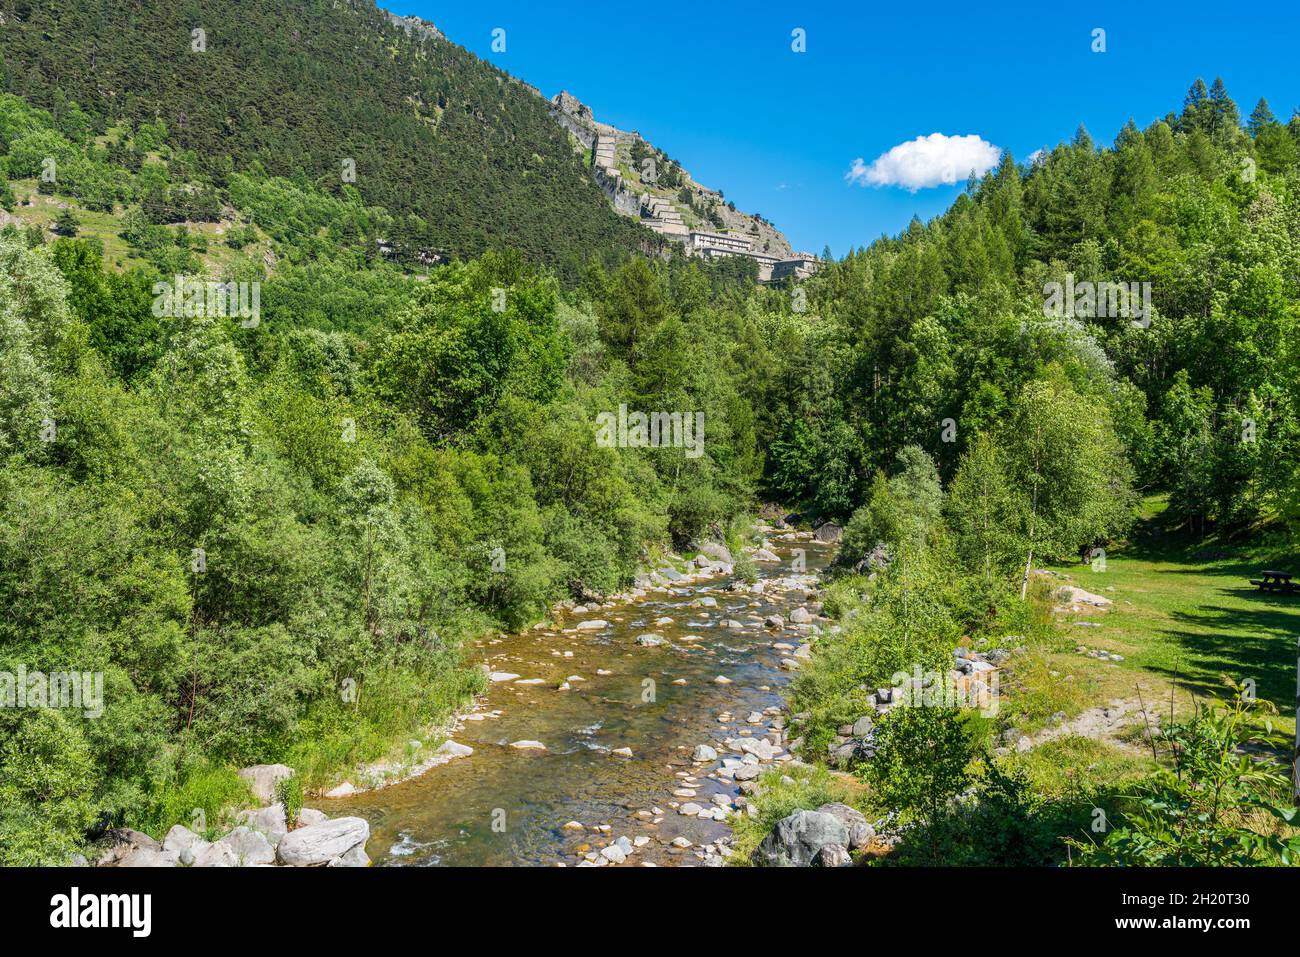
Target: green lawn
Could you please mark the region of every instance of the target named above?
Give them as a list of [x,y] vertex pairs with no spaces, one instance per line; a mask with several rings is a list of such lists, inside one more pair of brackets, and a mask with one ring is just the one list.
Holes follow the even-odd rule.
[[[1297,643],[1300,634],[1300,594],[1285,596],[1262,593],[1247,582],[1266,567],[1300,572],[1300,555],[1265,544],[1191,540],[1168,526],[1160,500],[1149,500],[1146,516],[1135,530],[1130,542],[1107,552],[1105,571],[1094,571],[1086,565],[1056,566],[1056,570],[1071,576],[1072,583],[1113,600],[1113,606],[1102,616],[1066,615],[1062,624],[1073,641],[1123,655],[1124,662],[1103,662],[1081,656],[1104,698],[1132,695],[1135,684],[1162,689],[1166,710],[1171,686],[1175,691],[1177,711],[1184,712],[1193,696],[1215,696],[1225,692],[1219,676],[1226,673],[1237,680],[1253,679],[1258,697],[1271,701],[1282,713],[1277,725],[1294,731]],[[1070,625],[1074,618],[1098,622],[1102,628],[1087,628]]]

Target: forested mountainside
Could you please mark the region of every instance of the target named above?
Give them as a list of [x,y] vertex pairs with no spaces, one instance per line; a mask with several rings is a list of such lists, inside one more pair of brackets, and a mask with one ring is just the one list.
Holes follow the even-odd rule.
[[[393,218],[375,238],[410,251],[459,258],[477,256],[495,243],[507,243],[533,261],[574,273],[593,248],[649,251],[659,240],[611,210],[536,92],[445,39],[398,22],[368,0],[210,0],[176,3],[165,0],[75,0],[59,4],[6,0],[0,4],[3,86],[86,133],[100,133],[107,125],[162,122],[171,133],[171,142],[217,190],[226,187],[232,174],[258,172],[320,187],[328,196],[343,198],[351,186],[366,205],[385,207]],[[352,160],[355,180],[343,177],[346,162]],[[120,156],[125,165],[139,164],[140,156]]]
[[[206,58],[228,43],[239,57],[188,62],[190,28],[216,7],[154,4],[49,6],[5,1],[0,136],[0,673],[68,668],[103,674],[107,709],[94,719],[69,708],[0,708],[0,862],[61,862],[108,826],[125,823],[158,835],[199,808],[213,815],[248,798],[234,767],[282,760],[315,788],[441,720],[485,679],[463,663],[464,638],[541,619],[554,601],[614,593],[669,550],[728,535],[739,557],[747,518],[764,498],[846,524],[841,567],[873,561],[872,603],[799,693],[832,726],[866,684],[980,638],[1001,639],[1031,619],[1021,578],[1027,565],[1125,534],[1138,491],[1166,491],[1172,515],[1197,532],[1254,529],[1295,536],[1299,477],[1295,427],[1300,406],[1300,120],[1278,121],[1262,101],[1243,124],[1223,85],[1194,84],[1181,110],[1100,148],[1085,132],[1022,165],[1009,156],[936,219],[852,253],[801,285],[756,288],[740,266],[631,255],[639,227],[617,222],[540,100],[435,37],[418,46],[372,10],[322,4],[239,4],[240,28],[212,19]],[[700,447],[608,447],[595,427],[622,408],[704,416]],[[213,286],[229,281],[257,289],[256,309],[211,309]],[[1125,313],[1079,291],[1105,281],[1139,289]],[[357,184],[337,184],[335,142],[357,155]],[[438,265],[421,262],[425,228],[435,250],[475,259]],[[1052,283],[1071,291],[1069,310],[1053,311]],[[389,261],[374,240],[406,245]]]

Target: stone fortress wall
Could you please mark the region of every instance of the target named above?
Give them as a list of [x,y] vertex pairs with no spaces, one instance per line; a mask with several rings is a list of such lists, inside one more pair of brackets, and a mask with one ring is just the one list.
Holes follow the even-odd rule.
[[812,254],[793,252],[784,236],[767,223],[721,204],[721,195],[694,183],[685,170],[681,171],[695,193],[712,201],[725,223],[722,230],[692,229],[684,219],[682,208],[672,198],[658,195],[627,180],[619,166],[620,146],[625,156],[635,142],[645,142],[638,132],[627,132],[596,120],[590,108],[564,90],[550,100],[550,114],[585,151],[591,151],[593,178],[606,194],[616,211],[661,234],[683,243],[689,254],[712,258],[740,255],[758,262],[760,281],[775,281],[790,277],[802,279],[815,272],[819,264]]

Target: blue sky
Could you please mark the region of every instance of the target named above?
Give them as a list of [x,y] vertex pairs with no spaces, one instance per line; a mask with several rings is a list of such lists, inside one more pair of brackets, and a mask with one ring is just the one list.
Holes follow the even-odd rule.
[[[932,134],[974,136],[1023,160],[1034,150],[1071,137],[1081,121],[1097,141],[1109,144],[1130,115],[1142,126],[1180,106],[1193,78],[1221,75],[1245,117],[1262,94],[1281,120],[1300,104],[1300,76],[1295,47],[1300,4],[1121,3],[915,4],[667,3],[637,4],[506,2],[452,5],[424,0],[380,0],[382,7],[430,20],[452,40],[551,95],[564,88],[592,107],[598,118],[643,135],[745,211],[762,213],[787,234],[795,248],[820,253],[828,243],[835,255],[903,229],[914,214],[926,220],[949,206],[962,184],[918,189],[852,184],[844,178],[857,157],[869,164],[895,146]],[[1105,29],[1106,52],[1092,53],[1093,29]],[[492,30],[505,29],[506,52],[492,52]],[[793,53],[791,33],[803,28],[807,52]]]

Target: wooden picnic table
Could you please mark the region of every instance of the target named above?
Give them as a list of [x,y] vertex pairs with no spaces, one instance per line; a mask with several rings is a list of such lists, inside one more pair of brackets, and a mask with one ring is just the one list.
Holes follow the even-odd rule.
[[1262,591],[1292,593],[1300,589],[1300,584],[1292,582],[1293,574],[1275,570],[1263,570],[1260,579],[1251,579],[1250,583],[1255,585]]

